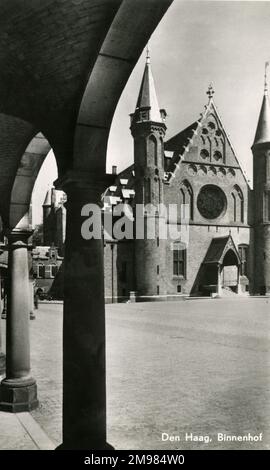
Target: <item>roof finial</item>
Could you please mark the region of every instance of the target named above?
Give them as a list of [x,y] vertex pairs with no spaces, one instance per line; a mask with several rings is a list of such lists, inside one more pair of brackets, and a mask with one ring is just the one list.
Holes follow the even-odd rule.
[[267,74],[267,69],[269,65],[269,64],[268,60],[266,63],[265,61],[265,67],[264,82],[264,94],[267,95],[268,93],[268,84],[267,77],[268,79]]
[[209,98],[209,102],[211,101],[215,92],[213,87],[213,83],[212,82],[209,84],[208,91],[205,93],[207,94]]
[[150,56],[149,43],[147,43],[146,54],[146,63],[149,64],[150,64]]

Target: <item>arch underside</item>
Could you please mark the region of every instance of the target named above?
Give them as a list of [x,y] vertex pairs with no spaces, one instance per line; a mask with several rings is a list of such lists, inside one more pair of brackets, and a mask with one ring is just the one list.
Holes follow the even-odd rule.
[[[28,208],[34,182],[49,148],[53,149],[56,159],[60,178],[68,171],[77,171],[94,175],[105,175],[107,144],[112,118],[123,89],[147,41],[172,1],[135,0],[82,0],[78,2],[53,2],[49,0],[30,2],[15,1],[1,5],[0,32],[0,67],[0,212],[5,226],[13,228],[22,220]],[[45,147],[39,151],[31,150],[37,142],[39,131],[43,134]]]

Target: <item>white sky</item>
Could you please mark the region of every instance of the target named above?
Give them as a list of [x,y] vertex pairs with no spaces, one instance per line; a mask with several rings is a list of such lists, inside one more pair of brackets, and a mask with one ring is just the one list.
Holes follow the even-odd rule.
[[[254,138],[263,92],[264,62],[270,59],[270,1],[189,1],[175,0],[158,26],[150,41],[151,61],[160,107],[166,109],[168,114],[167,125],[167,139],[197,119],[207,101],[206,93],[209,83],[213,82],[215,92],[214,99],[225,128],[228,133],[242,167],[247,172],[248,178],[252,178],[252,156],[250,148]],[[120,171],[133,162],[133,143],[129,128],[129,114],[134,111],[145,63],[145,52],[135,68],[118,104],[113,122],[109,140],[107,160],[107,171],[111,173],[111,166],[115,163]],[[54,157],[50,155],[46,159],[37,181],[33,197],[33,223],[41,223],[41,207],[47,187],[58,177]]]

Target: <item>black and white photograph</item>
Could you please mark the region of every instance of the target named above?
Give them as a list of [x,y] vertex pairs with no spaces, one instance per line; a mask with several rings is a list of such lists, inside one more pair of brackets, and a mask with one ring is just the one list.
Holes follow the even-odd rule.
[[[265,451],[270,449],[270,1],[184,0],[0,0],[0,461],[4,451],[83,451],[80,464],[119,468],[125,464],[155,464],[186,465],[190,451]],[[58,459],[66,453],[52,452]]]

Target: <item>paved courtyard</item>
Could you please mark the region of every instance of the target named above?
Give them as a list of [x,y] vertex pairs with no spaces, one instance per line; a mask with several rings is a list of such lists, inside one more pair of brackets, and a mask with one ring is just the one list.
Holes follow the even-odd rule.
[[[229,299],[191,300],[167,303],[122,304],[108,305],[106,311],[107,343],[108,441],[118,449],[270,449],[270,355],[269,351],[270,323],[270,301],[266,299]],[[32,360],[33,377],[37,378],[40,407],[31,414],[55,444],[61,443],[61,341],[62,305],[42,304],[38,310],[36,320],[31,322]],[[263,434],[261,442],[218,442],[217,433],[240,435],[248,434],[255,435]],[[206,436],[213,440],[208,443],[185,440],[185,433]],[[180,436],[181,441],[162,441],[162,432],[172,436]]]

